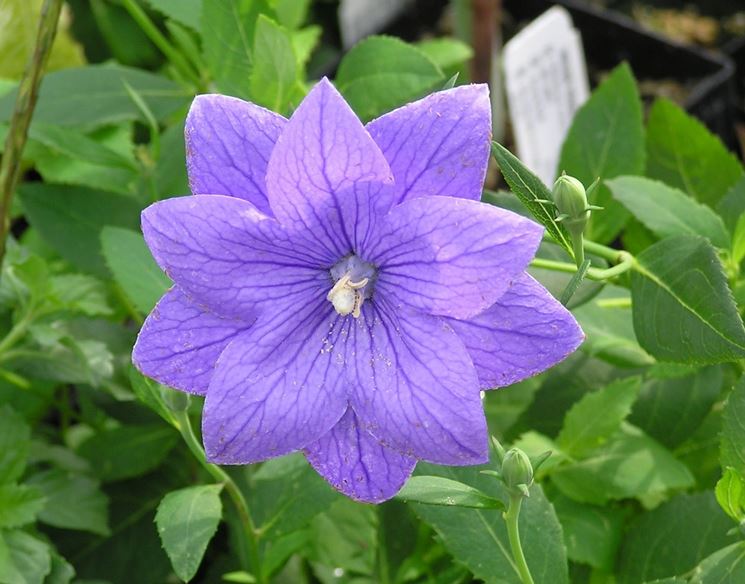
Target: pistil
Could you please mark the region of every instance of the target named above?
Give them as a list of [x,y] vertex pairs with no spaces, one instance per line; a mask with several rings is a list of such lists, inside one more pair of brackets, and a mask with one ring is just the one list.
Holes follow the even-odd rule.
[[359,318],[361,314],[361,308],[364,301],[363,290],[370,280],[366,277],[356,282],[352,281],[349,271],[337,281],[327,295],[327,299],[332,303],[337,313],[343,316],[350,314],[355,318]]

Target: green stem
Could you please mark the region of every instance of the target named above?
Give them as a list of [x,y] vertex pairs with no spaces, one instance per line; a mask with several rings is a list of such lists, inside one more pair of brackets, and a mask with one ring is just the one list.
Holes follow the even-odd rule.
[[4,358],[7,352],[17,344],[25,335],[34,318],[32,310],[29,308],[16,324],[12,327],[8,333],[0,342],[0,358]]
[[181,54],[160,31],[147,14],[134,0],[120,0],[124,8],[125,8],[147,36],[176,68],[183,75],[198,87],[201,87],[202,82],[198,74],[193,70],[188,62]]
[[[627,252],[622,250],[616,250],[585,239],[584,244],[584,249],[589,252],[605,259],[615,265],[607,269],[589,268],[586,277],[591,280],[598,281],[603,281],[623,274],[634,266],[634,256]],[[578,269],[577,265],[570,263],[536,258],[531,262],[531,266],[538,268],[567,273],[575,273]]]
[[583,241],[583,237],[582,233],[580,233],[572,236],[572,244],[575,257],[576,267],[581,267],[585,260],[584,248]]
[[248,506],[242,492],[230,476],[221,468],[206,461],[205,453],[195,434],[187,411],[173,411],[180,432],[188,447],[206,471],[217,481],[224,485],[225,490],[231,499],[235,507],[246,538],[251,569],[256,580],[257,584],[263,584],[265,580],[262,569],[258,543],[257,532],[250,514]]
[[20,172],[21,159],[38,94],[43,71],[55,37],[63,0],[46,0],[42,8],[34,51],[29,63],[19,84],[14,110],[11,118],[0,167],[0,264],[5,254],[6,242],[10,227],[10,216],[12,197]]
[[504,515],[513,556],[516,567],[523,584],[534,584],[534,582],[527,564],[522,548],[519,532],[519,516],[522,504],[523,496],[518,494],[511,494],[509,506],[507,511]]

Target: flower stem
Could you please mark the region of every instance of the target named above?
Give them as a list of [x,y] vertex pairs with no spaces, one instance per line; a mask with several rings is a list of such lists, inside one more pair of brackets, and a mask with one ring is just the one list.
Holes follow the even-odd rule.
[[207,462],[205,453],[194,432],[188,413],[182,410],[173,412],[179,430],[188,447],[205,470],[216,480],[224,485],[225,490],[231,499],[235,507],[246,538],[250,567],[257,584],[263,584],[265,580],[262,568],[257,535],[257,531],[252,520],[247,503],[240,489],[230,476],[221,467]]
[[514,561],[523,584],[535,584],[532,577],[525,558],[520,540],[518,521],[522,503],[523,496],[519,494],[510,494],[510,500],[508,509],[504,516],[507,528],[509,539]]
[[31,120],[38,96],[42,74],[55,37],[63,0],[46,0],[42,8],[34,51],[19,84],[14,110],[11,118],[0,167],[0,264],[4,256],[7,238],[10,227],[10,214],[12,197],[20,171],[21,160]]
[[[605,259],[615,265],[607,269],[589,268],[586,277],[591,280],[598,281],[603,281],[623,274],[634,266],[634,256],[628,252],[607,247],[588,240],[584,240],[584,249],[589,252]],[[536,258],[531,262],[531,266],[538,268],[568,273],[575,273],[579,268],[574,264],[565,262],[561,262]]]

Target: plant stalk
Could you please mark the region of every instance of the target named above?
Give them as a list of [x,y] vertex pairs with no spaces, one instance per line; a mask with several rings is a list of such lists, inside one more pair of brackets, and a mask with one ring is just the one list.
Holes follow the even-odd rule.
[[264,584],[265,580],[262,568],[258,542],[257,531],[252,520],[247,503],[240,489],[230,476],[219,466],[207,462],[205,453],[194,432],[188,413],[182,410],[173,412],[180,432],[190,450],[205,470],[217,481],[223,484],[226,491],[235,507],[244,532],[247,544],[250,567],[257,584]]
[[524,555],[520,539],[519,530],[519,516],[522,504],[523,496],[519,494],[510,494],[510,499],[509,506],[504,516],[506,524],[511,548],[513,556],[518,572],[523,584],[535,584],[531,574]]
[[14,110],[11,118],[0,167],[0,265],[4,257],[10,227],[10,214],[13,194],[19,176],[22,156],[27,139],[28,131],[38,96],[43,71],[55,38],[63,0],[45,0],[41,12],[35,47],[32,55],[19,85]]
[[[584,240],[583,244],[584,250],[607,260],[613,265],[608,269],[588,268],[586,276],[588,279],[596,281],[603,281],[623,274],[634,266],[634,256],[628,252],[621,250],[616,250],[588,240]],[[565,262],[561,262],[539,258],[535,258],[531,263],[531,266],[538,268],[567,273],[573,273],[577,272],[579,268],[576,264]]]

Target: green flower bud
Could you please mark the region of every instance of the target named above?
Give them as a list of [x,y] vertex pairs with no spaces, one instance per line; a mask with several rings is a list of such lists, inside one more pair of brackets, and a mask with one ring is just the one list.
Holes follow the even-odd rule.
[[583,185],[579,180],[563,173],[555,182],[553,190],[553,196],[554,202],[559,212],[566,216],[564,223],[570,230],[576,226],[581,232],[590,216],[590,210],[588,206],[587,194]]
[[533,469],[530,461],[527,455],[521,449],[513,448],[506,452],[502,462],[501,474],[504,482],[508,489],[514,492],[518,492],[524,495],[529,486],[533,483]]

